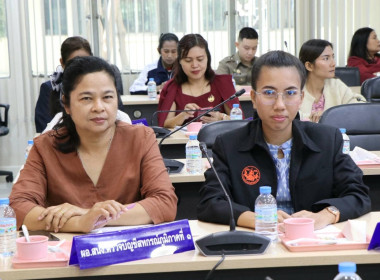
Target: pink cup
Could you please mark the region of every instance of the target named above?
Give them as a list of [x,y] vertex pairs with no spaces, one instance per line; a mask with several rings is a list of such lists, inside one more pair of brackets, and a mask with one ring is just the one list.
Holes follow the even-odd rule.
[[19,259],[28,260],[36,260],[46,258],[48,253],[48,237],[46,236],[38,235],[34,235],[29,237],[30,238],[30,242],[26,241],[25,237],[21,237],[16,240],[17,248],[17,255]]
[[286,238],[291,240],[301,238],[313,238],[314,236],[314,219],[308,218],[289,218],[284,220],[284,233]]
[[202,126],[202,122],[192,122],[194,123],[190,123],[187,127],[187,130],[189,133],[196,134],[198,133]]

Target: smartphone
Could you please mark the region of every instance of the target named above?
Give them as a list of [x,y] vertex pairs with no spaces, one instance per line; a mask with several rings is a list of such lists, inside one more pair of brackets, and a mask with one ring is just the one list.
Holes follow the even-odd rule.
[[[196,110],[195,117],[197,117],[205,112],[210,109],[214,107],[203,107],[205,108],[200,108],[197,112]],[[204,115],[208,117],[212,116],[209,114]],[[219,109],[215,109],[214,111],[219,111]]]
[[[47,236],[49,238],[48,241],[59,241],[60,239],[54,235],[49,232],[43,231],[44,230],[39,230],[37,231],[29,231],[29,235],[40,235]],[[23,237],[24,235],[22,231],[20,231],[20,237]]]

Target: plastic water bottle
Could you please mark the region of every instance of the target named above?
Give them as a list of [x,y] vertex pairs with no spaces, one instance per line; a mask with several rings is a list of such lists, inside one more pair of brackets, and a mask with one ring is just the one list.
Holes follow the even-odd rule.
[[186,145],[186,164],[187,172],[190,174],[198,174],[202,173],[203,170],[202,165],[202,155],[197,138],[197,135],[189,135],[189,140]]
[[255,202],[255,232],[263,235],[268,237],[272,240],[276,240],[278,235],[277,226],[277,205],[276,200],[271,194],[271,186],[261,186],[260,189],[260,194],[257,198]]
[[356,273],[356,264],[353,262],[343,262],[338,264],[338,270],[339,272],[334,279],[335,280],[362,280],[360,276],[357,274]]
[[340,128],[341,134],[342,132],[343,140],[343,150],[342,150],[344,154],[349,154],[350,150],[350,140],[347,134],[346,133],[346,129],[344,128]]
[[233,104],[233,108],[230,113],[230,120],[242,120],[243,118],[242,114],[242,110],[239,108],[239,104]]
[[11,257],[15,254],[16,250],[17,229],[16,220],[16,216],[14,211],[9,205],[9,198],[0,198],[0,257],[1,263],[0,261],[0,266],[6,266],[10,263]]
[[33,140],[28,140],[28,144],[26,148],[25,156],[25,160],[26,160],[31,149],[34,143]]
[[156,99],[157,97],[157,91],[156,84],[154,80],[154,78],[149,78],[149,81],[147,85],[148,86],[147,90],[148,94],[148,97],[151,99]]

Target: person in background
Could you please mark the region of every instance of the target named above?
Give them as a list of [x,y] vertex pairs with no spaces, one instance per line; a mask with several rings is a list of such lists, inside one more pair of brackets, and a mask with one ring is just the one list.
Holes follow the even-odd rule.
[[[61,76],[68,61],[73,58],[79,56],[92,56],[91,48],[89,43],[86,39],[79,36],[75,36],[65,39],[61,46],[61,52],[60,65],[55,73],[51,76],[51,80],[45,82],[41,84],[39,96],[35,108],[35,124],[37,133],[41,133],[46,128],[47,124],[51,122],[55,115],[61,111],[60,96],[59,89],[54,85],[60,83]],[[120,72],[116,66],[112,66],[117,78],[118,100],[118,105],[121,111],[123,107],[119,94],[123,95],[123,90]]]
[[250,85],[251,80],[251,76],[252,66],[256,58],[255,55],[257,50],[258,42],[258,34],[256,30],[249,27],[245,27],[240,30],[237,43],[235,41],[235,45],[238,50],[234,55],[225,58],[219,62],[219,65],[216,71],[217,74],[228,74],[233,75],[234,80],[237,85]]
[[[175,73],[173,79],[168,81],[161,92],[159,101],[158,110],[195,110],[177,113],[173,112],[163,113],[158,114],[158,120],[159,126],[170,128],[181,125],[186,122],[195,117],[197,110],[208,107],[214,107],[234,94],[235,90],[230,75],[216,75],[211,66],[211,55],[209,50],[207,41],[199,34],[186,34],[180,41],[178,47],[178,56],[175,67]],[[209,116],[204,116],[200,119],[205,123],[229,119],[230,111],[234,103],[240,104],[238,99],[236,98],[224,104],[220,111],[216,111],[210,112]]]
[[[254,204],[259,194],[259,186],[271,186],[278,205],[278,223],[289,217],[306,217],[315,219],[315,228],[320,229],[329,224],[356,218],[370,211],[371,203],[369,196],[369,189],[363,182],[363,173],[349,156],[342,152],[343,139],[339,129],[326,125],[305,122],[295,119],[303,98],[302,90],[306,80],[306,72],[302,63],[291,54],[281,51],[271,51],[261,56],[255,63],[252,70],[252,84],[251,99],[259,117],[244,126],[218,136],[213,146],[213,157],[215,168],[228,193],[232,200],[233,213],[238,226],[255,228]],[[200,190],[200,201],[197,207],[198,220],[209,222],[227,224],[230,220],[230,212],[228,202],[214,172],[210,169],[205,172],[206,183]]]
[[113,70],[107,62],[100,58],[88,56],[74,58],[67,63],[63,76],[62,85],[63,121],[57,124],[54,129],[34,138],[34,144],[17,181],[13,186],[10,196],[10,205],[16,212],[18,228],[24,223],[30,230],[45,230],[59,232],[87,232],[106,225],[135,225],[173,221],[176,215],[177,198],[165,167],[152,129],[144,126],[135,126],[116,120],[117,110],[117,94],[115,78]]
[[146,65],[138,77],[131,86],[129,90],[131,95],[138,94],[147,94],[147,85],[149,78],[153,78],[156,83],[157,91],[161,91],[166,82],[172,77],[174,63],[177,57],[177,52],[178,38],[175,34],[171,33],[160,34],[159,43],[157,50],[161,57],[156,61],[150,64]]
[[299,54],[299,58],[304,65],[307,72],[307,79],[304,89],[304,98],[300,110],[301,119],[305,120],[309,120],[313,122],[318,122],[323,112],[329,108],[338,105],[351,103],[366,102],[365,98],[360,94],[353,93],[350,88],[343,83],[339,78],[335,78],[335,63],[333,46],[329,41],[318,39],[311,39],[304,43],[301,48]]
[[352,67],[358,67],[360,72],[360,79],[361,83],[370,78],[376,77],[380,72],[380,41],[377,36],[376,32],[371,28],[365,27],[357,30],[354,34],[352,38],[350,50],[348,59],[347,66]]

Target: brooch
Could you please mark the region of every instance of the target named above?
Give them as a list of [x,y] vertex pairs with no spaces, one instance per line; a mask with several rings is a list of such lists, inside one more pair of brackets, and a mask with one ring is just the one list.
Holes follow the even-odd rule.
[[211,103],[214,102],[215,98],[212,94],[208,97],[208,101]]

